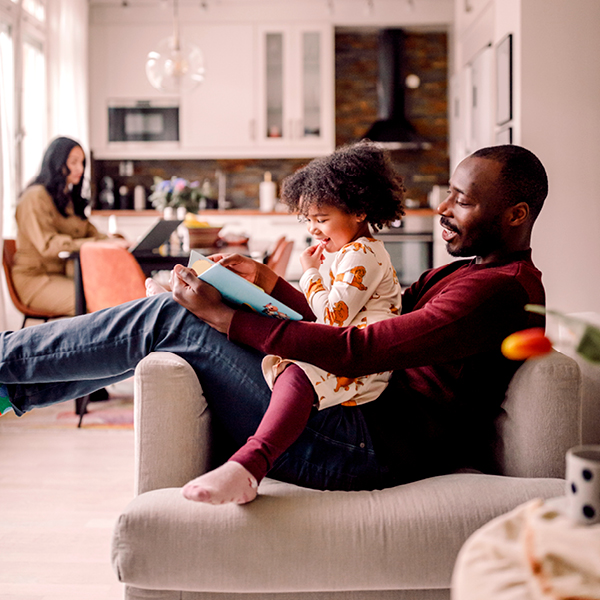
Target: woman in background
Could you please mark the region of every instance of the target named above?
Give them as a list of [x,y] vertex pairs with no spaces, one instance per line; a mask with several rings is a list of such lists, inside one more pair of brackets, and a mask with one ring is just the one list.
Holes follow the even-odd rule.
[[40,172],[20,196],[16,211],[17,233],[13,278],[16,289],[23,303],[32,308],[62,315],[75,315],[75,290],[72,271],[72,263],[59,258],[59,251],[77,252],[85,241],[107,238],[89,222],[84,212],[88,201],[80,196],[86,159],[83,149],[76,141],[66,137],[59,137],[52,141],[45,153]]

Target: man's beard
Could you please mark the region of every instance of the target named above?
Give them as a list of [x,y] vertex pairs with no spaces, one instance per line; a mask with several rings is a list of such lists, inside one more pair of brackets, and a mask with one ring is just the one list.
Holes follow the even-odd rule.
[[[481,257],[485,257],[502,246],[502,237],[500,233],[500,229],[499,224],[494,223],[489,225],[486,229],[478,232],[475,238],[469,238],[455,248],[451,248],[451,242],[446,242],[446,250],[451,256],[464,258],[476,256]],[[460,237],[461,233],[456,228],[451,229],[456,232]]]

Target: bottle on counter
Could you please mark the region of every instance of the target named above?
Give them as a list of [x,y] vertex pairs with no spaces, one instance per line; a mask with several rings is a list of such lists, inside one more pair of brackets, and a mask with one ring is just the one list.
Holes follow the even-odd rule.
[[99,201],[100,209],[105,210],[111,210],[115,208],[114,182],[112,178],[108,176],[104,176],[102,180],[102,188],[99,194]]
[[124,185],[119,186],[119,209],[130,209],[129,200],[129,189]]
[[146,209],[146,192],[144,186],[140,185],[136,185],[134,189],[134,210],[139,211]]
[[271,173],[267,171],[264,175],[264,180],[259,185],[259,207],[262,212],[270,212],[274,211],[276,202],[276,184],[272,181],[272,177]]

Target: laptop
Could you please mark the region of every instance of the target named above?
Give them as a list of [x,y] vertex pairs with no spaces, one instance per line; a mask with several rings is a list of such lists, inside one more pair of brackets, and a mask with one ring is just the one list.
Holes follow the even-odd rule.
[[169,220],[161,219],[153,225],[151,229],[144,234],[129,250],[134,256],[139,255],[146,255],[158,253],[158,248],[168,240],[172,234],[183,221],[177,219]]

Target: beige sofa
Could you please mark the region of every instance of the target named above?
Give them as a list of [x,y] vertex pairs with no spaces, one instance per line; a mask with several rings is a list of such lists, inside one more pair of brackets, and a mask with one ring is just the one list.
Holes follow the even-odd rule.
[[124,510],[116,525],[113,543],[113,564],[120,580],[126,583],[127,600],[447,600],[455,557],[465,540],[484,523],[534,497],[548,498],[563,494],[564,455],[568,448],[581,442],[581,371],[574,360],[556,352],[522,365],[511,383],[504,406],[507,415],[498,422],[504,476],[463,473],[436,477],[380,491],[362,492],[324,492],[305,489],[267,479],[260,485],[260,497],[251,504],[214,506],[193,503],[182,498],[178,487],[207,469],[210,459],[210,416],[197,379],[189,364],[169,353],[153,353],[141,362],[135,376],[136,497]]

